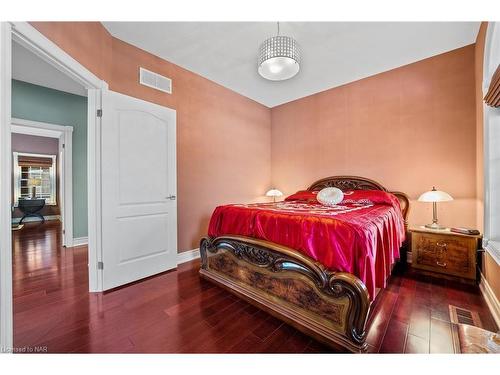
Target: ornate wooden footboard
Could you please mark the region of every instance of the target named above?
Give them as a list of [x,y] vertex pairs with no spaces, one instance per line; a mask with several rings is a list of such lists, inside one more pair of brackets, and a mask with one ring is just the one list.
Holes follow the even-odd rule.
[[366,348],[365,340],[366,332],[365,327],[370,305],[368,293],[364,284],[352,274],[341,272],[329,272],[324,266],[308,257],[283,246],[268,242],[240,236],[225,236],[216,238],[202,238],[200,246],[202,262],[201,275],[214,282],[290,324],[307,334],[325,343],[355,352],[364,352]]
[[[309,257],[289,248],[273,243],[248,237],[228,235],[215,238],[206,237],[201,240],[200,249],[202,264],[200,272],[201,276],[227,289],[233,293],[320,341],[333,347],[355,352],[365,352],[367,348],[366,340],[366,325],[370,308],[370,302],[368,292],[362,281],[350,273],[329,271],[323,265]],[[344,190],[358,190],[371,189],[387,191],[383,186],[374,181],[360,177],[346,176],[338,176],[316,181],[308,190],[318,190],[324,187],[334,186]],[[406,225],[409,208],[409,199],[404,193],[394,193],[400,200]]]

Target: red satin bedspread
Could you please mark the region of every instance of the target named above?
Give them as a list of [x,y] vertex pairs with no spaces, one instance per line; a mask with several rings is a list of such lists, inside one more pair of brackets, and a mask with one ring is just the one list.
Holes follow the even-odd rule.
[[384,288],[393,264],[399,257],[399,250],[405,237],[404,222],[398,200],[393,194],[384,193],[387,198],[361,203],[342,203],[338,206],[329,207],[310,201],[289,201],[273,203],[241,204],[220,206],[216,208],[211,218],[208,234],[212,237],[224,235],[240,235],[270,241],[296,250],[318,261],[331,270],[348,272],[355,275],[364,282],[373,301],[376,288]]

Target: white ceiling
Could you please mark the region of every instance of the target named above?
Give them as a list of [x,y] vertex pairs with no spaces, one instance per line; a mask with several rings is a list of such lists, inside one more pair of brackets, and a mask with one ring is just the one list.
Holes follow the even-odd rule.
[[12,46],[12,78],[18,80],[58,90],[82,96],[87,96],[86,89],[78,83],[30,51],[13,41]]
[[278,105],[334,87],[382,72],[473,43],[479,29],[479,22],[302,22],[280,23],[281,34],[295,37],[302,49],[301,70],[297,76],[287,81],[277,82],[267,81],[258,75],[256,62],[259,45],[266,38],[276,34],[276,23],[264,22],[103,22],[104,26],[114,36],[218,83],[269,107]]

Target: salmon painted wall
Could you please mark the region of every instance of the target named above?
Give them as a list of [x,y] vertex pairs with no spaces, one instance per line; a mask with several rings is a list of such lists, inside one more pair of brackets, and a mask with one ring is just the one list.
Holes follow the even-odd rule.
[[474,56],[474,44],[465,47],[282,105],[272,108],[272,183],[287,194],[304,188],[317,179],[333,175],[358,175],[377,180],[389,189],[406,192],[412,200],[409,224],[422,224],[432,221],[432,205],[415,201],[419,195],[435,186],[450,193],[456,200],[438,205],[440,222],[449,226],[476,226],[476,140]]
[[[196,248],[201,237],[206,235],[209,218],[215,206],[227,203],[256,201],[265,199],[263,195],[270,185],[271,149],[271,120],[270,109],[200,76],[115,38],[98,22],[31,22],[33,26],[99,77],[107,82],[111,90],[172,108],[177,111],[178,225],[178,236],[179,252]],[[139,66],[169,77],[173,79],[173,94],[169,95],[138,84],[138,74]]]

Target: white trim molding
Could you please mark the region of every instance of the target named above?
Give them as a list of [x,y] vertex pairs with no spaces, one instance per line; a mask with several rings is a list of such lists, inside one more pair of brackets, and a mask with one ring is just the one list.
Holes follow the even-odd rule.
[[11,64],[12,60],[11,51],[11,47],[12,43],[11,38],[12,34],[11,25],[7,22],[0,22],[0,233],[3,233],[0,237],[0,352],[8,352],[12,351],[13,345],[13,306],[12,285],[11,210],[11,142],[10,126],[11,116]]
[[101,89],[108,88],[107,83],[96,76],[84,67],[76,60],[27,22],[11,22],[12,28],[12,39],[35,54],[43,60],[63,72],[86,88]]
[[59,138],[63,133],[68,132],[73,132],[73,126],[55,124],[37,121],[28,120],[17,118],[11,118],[11,132],[14,133],[24,134],[38,136],[54,138]]
[[489,284],[481,272],[481,277],[479,286],[482,294],[496,323],[497,327],[500,327],[500,304],[495,294],[491,288]]
[[88,237],[78,237],[73,239],[73,247],[88,245]]
[[102,118],[96,115],[97,108],[102,109],[102,89],[88,89],[88,116],[87,139],[87,169],[88,191],[88,253],[89,275],[89,292],[103,292],[103,270],[98,268],[98,264],[103,261],[102,246],[102,228],[101,223],[102,219],[101,180],[101,132]]
[[177,265],[187,262],[200,258],[200,252],[199,247],[195,249],[178,253],[177,256]]

